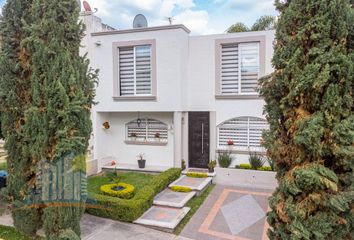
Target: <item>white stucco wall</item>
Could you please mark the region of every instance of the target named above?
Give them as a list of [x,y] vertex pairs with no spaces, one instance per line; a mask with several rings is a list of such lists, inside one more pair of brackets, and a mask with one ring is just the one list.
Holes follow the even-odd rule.
[[[95,69],[100,69],[99,76],[100,80],[97,89],[97,95],[96,99],[99,103],[95,106],[94,111],[109,111],[113,112],[126,111],[162,111],[166,112],[175,111],[179,111],[186,108],[187,100],[182,90],[182,85],[187,81],[188,37],[188,33],[179,27],[175,29],[161,30],[120,34],[101,35],[97,36],[91,36],[92,51],[91,64]],[[117,101],[113,100],[113,55],[112,44],[116,42],[147,40],[156,39],[156,51],[157,101]],[[94,45],[97,41],[101,42],[100,46]]]
[[[138,118],[137,113],[97,113],[96,117],[95,138],[95,158],[99,160],[99,167],[110,163],[111,159],[113,159],[118,163],[137,164],[137,155],[141,153],[145,153],[145,157],[147,161],[146,164],[152,166],[174,166],[174,132],[172,128],[173,126],[173,113],[141,113],[140,118],[149,118],[156,119],[163,122],[168,125],[169,129],[168,134],[168,141],[167,145],[163,146],[139,145],[131,145],[125,143],[126,137],[126,131],[125,124]],[[110,124],[110,129],[104,129],[101,124],[107,120]]]
[[[216,68],[215,51],[215,41],[219,39],[258,36],[265,36],[265,75],[272,72],[271,60],[273,52],[274,31],[254,32],[197,36],[191,36],[182,28],[177,27],[172,29],[130,32],[106,34],[95,34],[84,41],[86,50],[88,50],[92,68],[99,69],[99,84],[96,90],[98,104],[93,107],[94,135],[94,159],[108,159],[112,157],[119,162],[130,163],[136,163],[136,156],[141,152],[146,152],[147,164],[162,166],[173,166],[180,162],[180,157],[188,161],[188,111],[208,111],[213,113],[211,120],[211,128],[215,129],[221,123],[232,118],[243,116],[251,116],[264,118],[263,111],[264,103],[263,99],[215,99],[215,72]],[[112,43],[117,42],[147,40],[156,39],[157,101],[117,101],[113,99],[113,56]],[[184,112],[183,116],[185,123],[178,131],[181,136],[176,138],[173,131],[169,131],[169,142],[167,146],[128,145],[124,143],[125,137],[125,124],[137,117],[137,112],[149,112],[150,116],[166,123],[172,126],[174,117],[173,112],[179,111]],[[231,166],[248,162],[248,154],[236,154]],[[216,152],[217,140],[215,136],[211,138],[211,159],[217,158]],[[103,131],[102,126],[103,121],[110,121],[111,129]],[[106,160],[99,160],[99,165],[107,164]],[[174,139],[182,139],[181,143],[174,143]],[[181,154],[176,154],[176,146],[181,150]],[[94,44],[100,41],[100,45]]]

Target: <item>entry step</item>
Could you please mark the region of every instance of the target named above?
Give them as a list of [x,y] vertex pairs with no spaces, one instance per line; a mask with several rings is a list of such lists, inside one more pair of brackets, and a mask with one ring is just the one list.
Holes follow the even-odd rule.
[[205,190],[208,185],[212,183],[212,177],[202,178],[194,178],[184,175],[182,176],[174,182],[169,185],[170,189],[172,187],[187,187],[193,190],[198,192],[197,195],[198,195]]
[[138,219],[139,220],[134,221],[134,223],[144,225],[146,226],[155,228],[166,231],[173,231],[183,219],[187,214],[190,210],[191,209],[187,207],[181,208],[174,208],[157,206],[153,206]]
[[154,200],[153,204],[155,205],[169,207],[179,208],[183,208],[196,194],[196,192],[182,193],[184,192],[175,192],[169,189],[166,189],[157,195]]

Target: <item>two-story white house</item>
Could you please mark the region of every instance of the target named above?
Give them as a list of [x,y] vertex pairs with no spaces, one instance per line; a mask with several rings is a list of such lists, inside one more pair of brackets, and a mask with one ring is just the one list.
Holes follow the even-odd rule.
[[[93,150],[93,159],[90,163],[93,171],[98,171],[106,166],[110,166],[113,160],[117,163],[116,168],[137,168],[137,154],[145,153],[146,169],[161,170],[176,166],[181,167],[182,158],[189,167],[206,168],[209,161],[217,158],[218,153],[226,150],[232,152],[233,161],[231,167],[241,163],[247,163],[250,152],[265,152],[261,145],[261,133],[268,125],[263,114],[264,101],[259,96],[256,90],[257,79],[272,72],[271,60],[273,52],[274,31],[267,31],[195,36],[191,35],[189,29],[183,25],[173,25],[137,28],[122,30],[103,30],[99,19],[91,13],[82,13],[82,19],[88,27],[82,50],[87,52],[93,68],[99,69],[99,83],[97,87],[97,103],[94,107],[92,113],[94,131],[92,140]],[[233,146],[227,146],[231,139]]]

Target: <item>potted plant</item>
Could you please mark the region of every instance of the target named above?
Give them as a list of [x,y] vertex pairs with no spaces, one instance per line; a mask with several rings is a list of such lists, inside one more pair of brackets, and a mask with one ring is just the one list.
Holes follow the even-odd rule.
[[156,132],[155,135],[154,135],[156,140],[159,141],[160,141],[160,136],[161,136],[159,132]]
[[133,132],[134,133],[129,134],[131,135],[129,136],[131,141],[136,141],[137,135],[137,134]]
[[217,164],[216,160],[211,160],[208,164],[208,169],[209,173],[213,173],[214,172],[214,168],[215,168]]
[[140,158],[138,160],[138,165],[140,169],[141,167],[141,169],[145,168],[146,162],[145,158],[144,160],[145,154],[143,153],[141,153],[136,157]]
[[102,124],[103,128],[107,130],[108,129],[110,128],[110,123],[106,121],[107,122],[105,122]]
[[227,141],[227,145],[230,151],[233,149],[234,145],[234,141],[230,139],[230,140]]

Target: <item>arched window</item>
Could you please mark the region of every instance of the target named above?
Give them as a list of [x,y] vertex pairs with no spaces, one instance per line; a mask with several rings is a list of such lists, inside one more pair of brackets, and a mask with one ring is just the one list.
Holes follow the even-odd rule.
[[254,117],[237,117],[224,122],[218,126],[218,143],[219,147],[226,146],[230,140],[234,142],[235,149],[245,150],[250,148],[255,149],[259,148],[260,151],[262,148],[261,142],[262,136],[262,132],[269,129],[269,125],[265,119]]
[[160,121],[154,119],[150,119],[144,118],[142,119],[137,119],[130,122],[126,124],[126,139],[129,140],[133,141],[152,142],[158,140],[158,141],[167,142],[168,138],[168,125]]

